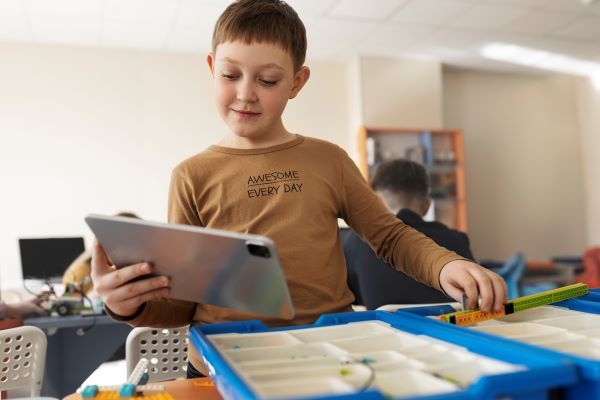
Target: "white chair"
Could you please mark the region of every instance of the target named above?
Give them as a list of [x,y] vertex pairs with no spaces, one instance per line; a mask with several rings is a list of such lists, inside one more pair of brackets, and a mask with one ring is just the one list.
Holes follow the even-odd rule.
[[29,389],[32,397],[40,396],[43,380],[45,364],[47,341],[46,335],[41,329],[31,326],[21,326],[15,328],[0,330],[0,391],[19,389]]
[[135,328],[129,333],[126,342],[126,356],[127,376],[129,376],[141,358],[148,359],[148,369],[149,381],[161,381],[187,377],[186,376],[188,357],[187,351],[188,341],[188,327],[164,329],[160,328]]

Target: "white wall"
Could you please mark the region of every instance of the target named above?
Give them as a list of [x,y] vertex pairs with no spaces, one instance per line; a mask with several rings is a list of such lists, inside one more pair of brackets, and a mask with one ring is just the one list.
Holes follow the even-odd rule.
[[350,155],[358,165],[358,156],[359,150],[357,136],[358,131],[360,126],[364,124],[363,105],[363,85],[361,63],[360,57],[355,57],[346,65],[347,92],[348,118],[351,137],[348,150]]
[[[218,140],[225,128],[213,107],[211,78],[202,56],[51,46],[0,43],[0,286],[14,286],[21,276],[17,237],[85,235],[89,242],[90,235],[82,219],[89,212],[109,214],[122,210],[134,211],[146,219],[162,221],[166,218],[167,189],[171,169],[179,162]],[[311,64],[312,74],[308,84],[298,98],[290,102],[284,117],[287,127],[293,131],[330,140],[347,149],[349,142],[346,95],[346,70],[344,65],[325,63]]]
[[584,203],[579,122],[577,114],[575,78],[556,75],[536,76],[477,72],[462,70],[446,70],[444,74],[444,125],[449,128],[462,128],[465,135],[469,232],[475,257],[505,259],[517,250],[522,250],[529,259],[544,259],[559,255],[580,255],[585,245],[586,217]]
[[577,107],[579,114],[579,119],[582,138],[581,144],[584,175],[585,189],[584,195],[586,200],[585,204],[585,208],[587,223],[587,240],[586,244],[589,246],[600,246],[600,88],[595,88],[588,79],[579,79],[577,83]]
[[[21,278],[17,237],[83,235],[90,238],[82,218],[89,212],[110,214],[120,210],[132,210],[148,220],[165,220],[169,172],[176,163],[215,142],[226,129],[214,111],[211,79],[202,56],[0,43],[0,286],[11,286]],[[311,80],[297,99],[291,101],[284,117],[289,130],[334,141],[354,154],[357,123],[370,123],[382,126],[413,126],[459,128],[465,131],[469,224],[473,247],[478,257],[505,258],[516,249],[524,250],[530,259],[566,254],[580,254],[585,244],[600,244],[600,191],[599,130],[600,95],[584,82],[561,76],[536,77],[454,70],[441,72],[438,64],[361,57],[351,64],[311,63]]]
[[362,93],[362,115],[364,125],[375,127],[384,127],[425,128],[434,129],[442,127],[442,70],[440,62],[424,60],[394,59],[374,57],[361,57],[360,62],[360,74]]

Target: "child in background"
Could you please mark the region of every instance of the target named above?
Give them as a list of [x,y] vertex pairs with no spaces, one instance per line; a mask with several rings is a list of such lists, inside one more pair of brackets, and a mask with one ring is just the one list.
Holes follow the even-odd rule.
[[[75,287],[77,291],[81,291],[84,295],[88,295],[92,291],[93,287],[91,276],[91,271],[92,249],[87,249],[82,253],[68,266],[63,275],[62,282],[65,288],[71,285]],[[120,212],[114,215],[116,216],[120,216],[139,219],[140,217],[133,213],[129,212]]]
[[[353,162],[343,150],[334,144],[290,132],[283,126],[282,115],[288,100],[297,96],[309,78],[309,68],[305,66],[306,36],[304,25],[294,10],[282,0],[239,0],[228,6],[216,23],[213,36],[212,51],[206,59],[214,80],[217,107],[229,130],[219,143],[184,161],[173,170],[169,196],[168,222],[263,235],[271,238],[277,246],[296,314],[293,322],[209,305],[169,299],[169,278],[162,276],[130,281],[153,271],[151,264],[142,263],[117,269],[111,266],[102,248],[96,244],[92,266],[92,277],[95,288],[104,300],[107,311],[114,319],[136,326],[173,327],[190,324],[259,319],[270,325],[306,324],[313,322],[320,314],[351,311],[353,296],[347,285],[343,252],[337,224],[338,217],[344,219],[357,234],[368,242],[378,255],[408,275],[457,299],[466,293],[473,308],[480,296],[482,310],[500,309],[506,298],[506,287],[501,277],[437,245],[430,239],[396,219],[372,191]],[[188,377],[198,376],[204,369],[200,356],[190,347]]]
[[[429,178],[424,166],[416,162],[403,159],[383,161],[377,167],[371,181],[371,187],[396,217],[433,240],[439,245],[460,255],[466,259],[474,260],[466,234],[452,229],[437,221],[426,222],[423,218],[432,204],[429,195]],[[446,295],[420,283],[394,270],[392,266],[379,259],[370,247],[351,231],[344,243],[344,250],[348,275],[348,284],[357,299],[356,304],[364,305],[370,310],[388,304],[436,303],[451,301]]]

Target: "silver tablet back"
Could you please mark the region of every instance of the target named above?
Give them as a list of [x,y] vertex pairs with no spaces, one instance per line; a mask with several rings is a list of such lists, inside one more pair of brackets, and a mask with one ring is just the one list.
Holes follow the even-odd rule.
[[293,318],[294,310],[274,243],[266,237],[191,226],[159,223],[124,217],[89,215],[84,219],[117,268],[141,262],[153,263],[155,274],[169,276],[171,280],[171,298],[203,303],[289,319]]

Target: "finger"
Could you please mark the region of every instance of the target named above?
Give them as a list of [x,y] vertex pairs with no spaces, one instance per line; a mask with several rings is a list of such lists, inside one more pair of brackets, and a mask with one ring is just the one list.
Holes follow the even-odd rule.
[[170,281],[167,277],[163,276],[152,277],[123,285],[114,290],[106,300],[114,303],[118,302],[120,303],[131,299],[162,288],[168,288]]
[[47,315],[47,314],[46,310],[41,307],[36,307],[35,312],[36,314],[40,316],[43,316]]
[[470,274],[465,272],[461,280],[460,285],[463,291],[467,297],[467,307],[470,309],[476,308],[478,305],[478,297],[479,293],[478,290],[477,283],[474,278]]
[[467,299],[466,308],[473,308],[477,307],[477,302],[478,292],[476,283],[471,275],[466,270],[462,269],[452,275],[444,289],[449,295],[457,301],[462,303],[464,293]]
[[491,280],[493,285],[494,293],[494,311],[500,311],[504,309],[503,305],[507,302],[507,287],[505,282],[502,277],[494,273],[491,273]]
[[131,265],[114,270],[113,270],[111,274],[107,276],[110,280],[109,287],[115,288],[126,284],[134,279],[142,277],[151,273],[152,271],[152,265],[148,263],[145,262]]
[[110,263],[108,262],[108,258],[104,250],[101,246],[97,240],[95,240],[93,246],[92,258],[91,265],[91,272],[92,276],[102,276],[112,271],[110,267]]
[[124,309],[135,310],[139,308],[143,304],[154,299],[166,297],[170,294],[170,288],[161,288],[152,291],[146,292],[142,294],[128,299],[118,305]]
[[447,295],[448,295],[452,298],[458,302],[462,301],[463,290],[458,286],[454,284],[450,284],[452,285],[444,288],[444,289]]
[[481,268],[479,267],[470,270],[470,273],[476,282],[478,288],[480,300],[480,309],[484,312],[490,312],[494,303],[494,290],[490,276]]

